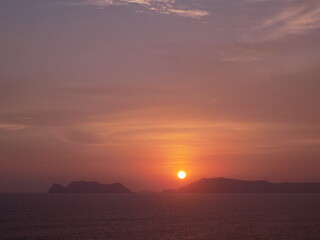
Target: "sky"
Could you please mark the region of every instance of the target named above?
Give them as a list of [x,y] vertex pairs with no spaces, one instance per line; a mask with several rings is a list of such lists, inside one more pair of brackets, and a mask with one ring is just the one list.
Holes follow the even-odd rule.
[[[28,0],[0,0],[0,192],[45,192],[55,181],[64,185],[76,180],[97,181],[104,183],[120,182],[134,191],[176,188],[205,177],[226,177],[251,180],[263,179],[275,182],[290,181],[320,181],[320,0]],[[185,170],[188,178],[179,181],[176,176],[177,170]]]

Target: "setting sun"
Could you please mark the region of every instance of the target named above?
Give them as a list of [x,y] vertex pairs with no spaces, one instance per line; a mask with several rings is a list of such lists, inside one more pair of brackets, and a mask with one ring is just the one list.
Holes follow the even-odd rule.
[[178,178],[180,179],[184,179],[186,176],[186,172],[184,171],[179,171],[177,174]]

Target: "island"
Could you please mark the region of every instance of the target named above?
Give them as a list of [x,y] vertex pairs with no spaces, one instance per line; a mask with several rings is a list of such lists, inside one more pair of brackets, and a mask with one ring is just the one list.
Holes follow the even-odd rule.
[[60,184],[54,183],[49,190],[49,193],[131,193],[130,189],[129,189],[122,184],[121,183],[105,184],[94,182],[79,181],[77,182],[72,182],[66,187],[61,186]]
[[288,182],[280,183],[273,183],[266,181],[262,180],[258,181],[248,181],[232,179],[225,178],[221,177],[222,178],[204,178],[200,180],[180,188],[176,191],[179,193],[320,193],[320,183],[307,182],[301,183],[292,183]]

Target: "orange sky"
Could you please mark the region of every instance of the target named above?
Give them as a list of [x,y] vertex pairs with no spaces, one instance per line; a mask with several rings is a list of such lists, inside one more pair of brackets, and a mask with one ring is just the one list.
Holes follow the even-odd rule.
[[[319,69],[320,55],[320,2],[313,0],[232,0],[228,1],[176,0],[167,1],[103,0],[27,0],[0,1],[0,191],[46,191],[53,182],[66,184],[74,180],[93,180],[105,183],[121,182],[133,190],[159,190],[178,187],[204,177],[228,177],[254,180],[261,179],[272,181],[319,181],[320,157],[320,73]],[[177,179],[176,174],[181,168],[189,174],[185,180]]]

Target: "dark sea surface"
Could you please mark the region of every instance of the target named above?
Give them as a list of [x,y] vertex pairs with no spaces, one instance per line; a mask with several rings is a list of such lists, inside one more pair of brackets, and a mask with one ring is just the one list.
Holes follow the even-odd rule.
[[320,194],[179,194],[136,193],[132,194],[0,194],[0,240],[26,240],[55,239],[59,240],[102,239],[146,239],[150,240],[183,239],[197,239],[230,240],[239,239],[248,240],[255,239],[272,240],[320,240]]

